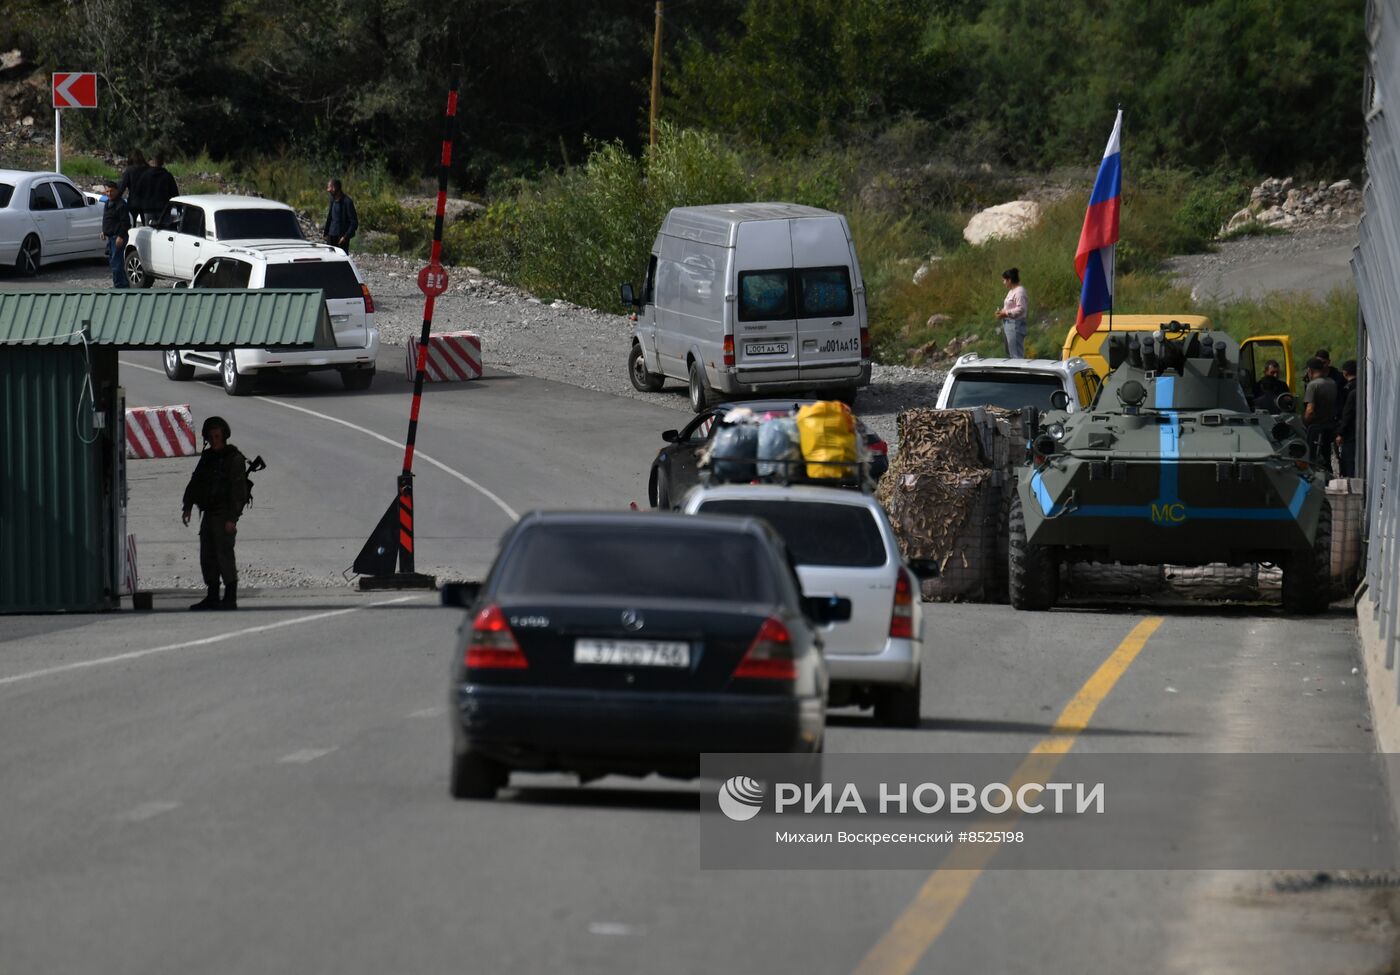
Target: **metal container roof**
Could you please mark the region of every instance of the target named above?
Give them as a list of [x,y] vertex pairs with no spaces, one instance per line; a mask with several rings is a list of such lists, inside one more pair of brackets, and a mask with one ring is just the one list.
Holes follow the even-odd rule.
[[218,348],[281,345],[318,346],[334,342],[321,290],[163,289],[127,289],[0,293],[0,345],[72,345],[82,343],[80,332],[86,322],[91,344],[127,348]]

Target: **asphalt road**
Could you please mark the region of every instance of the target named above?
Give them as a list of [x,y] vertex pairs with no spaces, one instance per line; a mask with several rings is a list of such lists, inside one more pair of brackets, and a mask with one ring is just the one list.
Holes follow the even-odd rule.
[[[344,568],[392,497],[409,388],[386,370],[372,392],[350,395],[318,377],[278,384],[264,399],[229,399],[211,383],[169,384],[152,354],[123,355],[129,405],[190,402],[198,416],[225,414],[240,446],[269,460],[242,528],[239,557],[257,573],[238,614],[186,614],[190,594],[160,594],[153,614],[0,618],[0,972],[758,972],[1360,972],[1387,970],[1396,938],[1386,899],[1368,890],[1277,893],[1266,873],[1195,871],[998,872],[896,871],[702,871],[696,784],[611,778],[581,788],[565,777],[523,776],[495,803],[455,803],[448,796],[447,660],[459,615],[422,594],[371,594],[311,586]],[[1346,612],[1297,621],[1266,607],[1153,609],[1163,620],[1133,655],[1122,651],[1144,612],[1099,606],[1020,615],[1003,606],[930,605],[922,727],[882,731],[854,712],[834,715],[826,740],[830,752],[1029,752],[1048,741],[1099,752],[1363,752],[1375,749],[1352,625]],[[420,462],[420,567],[469,576],[487,563],[512,508],[644,505],[646,463],[673,411],[540,381],[504,376],[430,391],[418,447],[451,471]],[[176,517],[188,461],[132,462],[132,521],[149,574],[193,585],[195,537]]]

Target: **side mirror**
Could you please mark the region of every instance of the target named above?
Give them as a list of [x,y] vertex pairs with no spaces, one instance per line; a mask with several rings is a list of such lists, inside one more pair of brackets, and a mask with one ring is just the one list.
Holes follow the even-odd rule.
[[673,429],[663,431],[661,435],[663,440],[668,443],[676,443],[680,442],[680,435],[678,430]]
[[804,613],[810,620],[820,625],[850,621],[852,610],[851,600],[841,596],[811,597],[803,596]]
[[441,605],[466,609],[470,607],[476,600],[480,593],[482,586],[482,582],[450,582],[443,584],[441,591]]
[[640,307],[636,299],[633,287],[631,283],[623,283],[620,287],[620,291],[621,301],[624,306],[631,307]]
[[937,560],[929,559],[916,559],[908,561],[908,567],[918,579],[923,580],[938,578],[941,574]]
[[1068,392],[1062,389],[1057,389],[1050,394],[1049,401],[1052,407],[1057,410],[1068,410],[1070,402],[1070,398]]

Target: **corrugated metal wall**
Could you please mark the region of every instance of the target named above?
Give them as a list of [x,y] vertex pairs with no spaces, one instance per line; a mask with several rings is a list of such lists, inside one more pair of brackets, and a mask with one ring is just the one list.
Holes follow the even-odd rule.
[[1361,313],[1359,352],[1364,354],[1361,391],[1364,410],[1360,413],[1363,473],[1367,480],[1366,554],[1366,594],[1357,611],[1376,613],[1386,648],[1386,667],[1395,668],[1400,579],[1400,460],[1400,155],[1400,11],[1395,3],[1370,1],[1366,11],[1369,51],[1369,63],[1362,108],[1366,115],[1366,181],[1363,192],[1364,213],[1360,228],[1360,242],[1353,261]]
[[101,609],[108,605],[105,583],[107,575],[106,527],[102,508],[104,436],[89,445],[79,438],[94,439],[90,421],[92,403],[82,390],[88,371],[82,346],[0,346],[0,612],[39,612]]

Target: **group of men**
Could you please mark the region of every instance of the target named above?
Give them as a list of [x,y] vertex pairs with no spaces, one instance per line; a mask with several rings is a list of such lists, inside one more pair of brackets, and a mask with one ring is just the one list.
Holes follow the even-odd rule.
[[115,288],[128,288],[129,284],[124,267],[124,250],[130,228],[138,223],[153,225],[178,191],[176,180],[165,166],[162,152],[155,152],[148,162],[142,151],[136,148],[129,155],[126,168],[119,179],[111,177],[104,180],[105,194],[102,232]]
[[[1331,365],[1328,349],[1318,349],[1307,362],[1304,391],[1303,418],[1314,458],[1330,479],[1335,469],[1340,477],[1356,477],[1356,412],[1359,403],[1356,396],[1357,364],[1354,359],[1345,361],[1340,371]],[[1282,399],[1292,394],[1282,375],[1280,363],[1272,359],[1265,362],[1262,376],[1254,386],[1253,407],[1276,412],[1294,409]]]
[[1333,473],[1334,449],[1338,456],[1340,477],[1355,477],[1356,439],[1356,411],[1359,403],[1356,394],[1357,364],[1354,360],[1347,360],[1340,371],[1332,366],[1328,349],[1319,349],[1307,364],[1303,417],[1315,460],[1330,478]]

